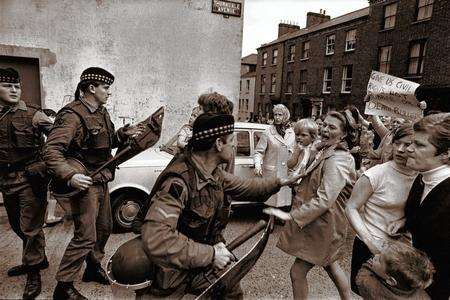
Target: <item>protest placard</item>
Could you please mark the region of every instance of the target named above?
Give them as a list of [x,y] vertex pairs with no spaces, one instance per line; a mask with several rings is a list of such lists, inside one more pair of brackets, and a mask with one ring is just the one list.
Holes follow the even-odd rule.
[[421,118],[423,113],[414,94],[419,84],[400,78],[376,71],[372,71],[367,88],[367,94],[370,100],[366,102],[365,113],[369,115],[375,115],[397,117],[413,120]]

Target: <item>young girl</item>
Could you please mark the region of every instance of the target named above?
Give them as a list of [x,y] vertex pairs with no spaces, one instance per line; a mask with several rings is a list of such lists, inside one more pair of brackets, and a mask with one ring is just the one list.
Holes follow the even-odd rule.
[[302,119],[295,123],[294,128],[296,142],[293,153],[291,157],[287,162],[287,165],[290,173],[295,174],[305,171],[306,166],[310,158],[311,150],[313,146],[313,143],[318,141],[318,125],[312,119],[306,118],[307,119]]

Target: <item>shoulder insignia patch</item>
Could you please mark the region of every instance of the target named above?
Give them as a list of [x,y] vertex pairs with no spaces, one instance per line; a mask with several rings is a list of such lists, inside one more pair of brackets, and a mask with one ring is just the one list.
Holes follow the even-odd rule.
[[184,188],[182,184],[179,182],[173,181],[170,186],[168,192],[171,196],[177,199],[180,198]]

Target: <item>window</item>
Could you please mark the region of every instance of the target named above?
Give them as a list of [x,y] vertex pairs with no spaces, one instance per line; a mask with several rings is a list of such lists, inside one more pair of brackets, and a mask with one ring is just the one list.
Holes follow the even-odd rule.
[[268,56],[267,52],[263,52],[262,57],[262,66],[266,66],[267,64],[267,60]]
[[307,90],[307,70],[301,70],[300,73],[300,84],[299,93],[302,94],[306,94]]
[[250,89],[250,80],[247,79],[246,82],[246,91],[248,92]]
[[395,27],[397,8],[397,3],[393,3],[389,5],[386,5],[384,8],[384,20],[383,29],[389,29]]
[[287,72],[286,79],[286,93],[292,93],[293,87],[293,72],[291,71],[289,72]]
[[273,93],[275,93],[276,89],[276,74],[271,74],[271,88],[270,92]]
[[419,41],[413,42],[410,46],[410,50],[409,63],[408,74],[411,75],[420,75],[423,73],[424,61],[425,54],[426,50],[426,41],[422,40],[423,41]]
[[260,92],[263,93],[267,92],[266,91],[266,77],[265,75],[261,75],[261,88]]
[[347,31],[346,36],[345,52],[346,51],[351,51],[355,50],[356,46],[356,29],[351,30]]
[[240,86],[239,91],[242,91],[242,80],[240,80]]
[[247,112],[249,108],[249,99],[246,99],[245,102],[245,106]]
[[380,47],[379,52],[379,71],[384,73],[388,74],[390,69],[390,62],[391,58],[392,46],[383,46],[385,47]]
[[324,74],[323,89],[323,93],[331,93],[332,74],[332,68],[330,67],[328,67],[324,69]]
[[273,53],[272,58],[272,63],[273,65],[277,64],[278,49],[274,49],[272,55]]
[[256,131],[252,134],[254,134],[254,142],[255,148],[258,143],[263,133],[264,132],[260,132]]
[[236,156],[250,156],[250,135],[248,131],[238,131],[240,132],[236,132],[236,142],[237,140],[236,149]]
[[309,57],[310,43],[309,41],[307,42],[303,42],[302,44],[302,48],[301,59],[308,59]]
[[288,61],[291,62],[295,60],[295,52],[296,46],[294,45],[290,45],[288,49]]
[[433,9],[433,4],[434,0],[420,0],[418,1],[417,16],[417,21],[431,18]]
[[351,93],[352,85],[352,65],[347,65],[343,67],[342,85],[341,90],[342,93]]
[[335,35],[331,35],[327,37],[326,42],[326,55],[329,55],[334,54],[335,42]]

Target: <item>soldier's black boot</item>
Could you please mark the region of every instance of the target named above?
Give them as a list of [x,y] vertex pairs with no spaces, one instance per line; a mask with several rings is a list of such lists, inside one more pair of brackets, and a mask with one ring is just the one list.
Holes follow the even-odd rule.
[[110,283],[106,274],[106,273],[100,264],[90,264],[88,263],[82,278],[83,283],[84,282],[89,282],[93,281],[104,285],[109,285]]
[[58,283],[54,290],[53,297],[54,300],[87,300],[89,299],[85,297],[73,286],[73,282],[62,282],[58,281]]
[[23,295],[23,299],[27,300],[30,299],[35,299],[41,292],[41,279],[40,275],[39,270],[34,269],[29,271],[27,277],[25,288]]
[[[7,275],[11,277],[15,276],[19,276],[27,274],[28,270],[28,266],[23,264],[21,265],[15,266],[11,268],[7,271]],[[36,265],[37,266],[39,270],[47,269],[49,267],[49,263],[46,257],[45,257],[43,261]]]

